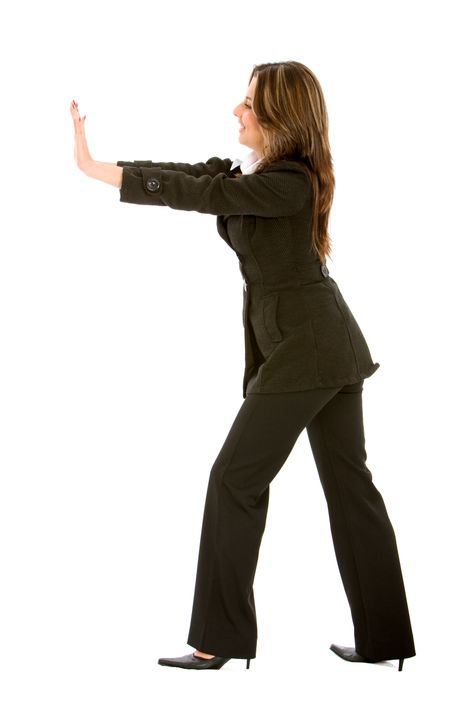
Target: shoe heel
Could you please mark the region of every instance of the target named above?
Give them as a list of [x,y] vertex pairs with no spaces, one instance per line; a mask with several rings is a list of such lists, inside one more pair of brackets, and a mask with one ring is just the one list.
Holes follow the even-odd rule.
[[399,660],[399,665],[398,670],[399,672],[402,671],[403,667],[404,659],[402,658],[400,659]]
[[247,662],[246,669],[249,669],[250,665],[250,659],[247,659]]

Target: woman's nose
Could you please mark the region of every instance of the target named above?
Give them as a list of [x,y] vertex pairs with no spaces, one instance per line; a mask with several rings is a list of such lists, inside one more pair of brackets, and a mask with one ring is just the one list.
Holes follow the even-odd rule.
[[240,117],[241,111],[241,105],[239,104],[234,108],[233,113],[236,117]]

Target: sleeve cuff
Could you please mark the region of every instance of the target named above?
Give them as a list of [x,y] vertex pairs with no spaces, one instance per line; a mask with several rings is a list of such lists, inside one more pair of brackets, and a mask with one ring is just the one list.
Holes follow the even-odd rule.
[[127,165],[127,162],[118,162],[117,165],[124,163],[123,170],[122,184],[120,190],[120,201],[134,204],[157,205],[164,205],[160,197],[162,190],[162,169],[159,167],[147,168]]

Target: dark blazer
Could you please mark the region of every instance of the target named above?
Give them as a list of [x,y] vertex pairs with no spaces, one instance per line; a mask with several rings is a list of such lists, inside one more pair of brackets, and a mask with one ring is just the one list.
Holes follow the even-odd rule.
[[216,215],[219,235],[236,253],[243,278],[243,316],[245,351],[243,394],[297,391],[322,387],[336,387],[354,383],[372,375],[381,364],[374,363],[363,334],[328,269],[311,250],[312,185],[300,161],[285,160],[272,164],[262,172],[238,176],[230,172],[232,160],[214,157],[203,163],[192,164],[144,161],[117,161],[117,166],[123,166],[123,179],[120,191],[120,202],[162,206]]

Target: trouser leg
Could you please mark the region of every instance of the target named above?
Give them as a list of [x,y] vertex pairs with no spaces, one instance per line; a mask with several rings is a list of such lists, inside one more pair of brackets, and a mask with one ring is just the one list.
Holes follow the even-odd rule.
[[253,585],[261,541],[265,526],[269,499],[269,485],[286,460],[302,430],[340,388],[325,388],[289,393],[248,395],[243,402],[211,470],[206,494],[191,621],[187,643],[198,650],[223,657],[252,658],[256,656],[257,626]]
[[416,654],[395,535],[382,496],[373,483],[371,473],[366,464],[366,457],[362,402],[363,381],[343,388],[327,403],[308,425],[307,432],[327,502],[332,535],[337,561],[353,619],[356,651],[372,661],[411,657]]

